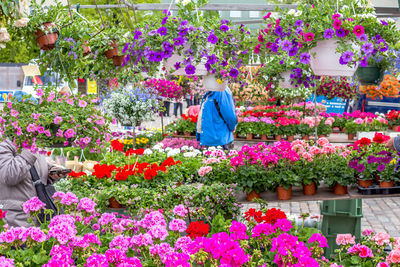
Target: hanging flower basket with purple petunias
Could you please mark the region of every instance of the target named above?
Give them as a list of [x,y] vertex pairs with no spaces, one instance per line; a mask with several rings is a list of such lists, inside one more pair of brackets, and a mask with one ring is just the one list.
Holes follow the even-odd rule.
[[351,0],[329,0],[325,1],[314,1],[314,5],[300,4],[296,10],[279,10],[275,14],[268,13],[264,18],[267,26],[259,32],[258,42],[253,51],[261,57],[285,53],[285,60],[291,61],[295,63],[299,62],[301,53],[307,53],[311,56],[310,61],[311,68],[315,75],[322,76],[328,75],[333,76],[353,76],[359,64],[362,67],[376,65],[383,70],[390,70],[398,55],[393,48],[400,36],[400,32],[396,27],[394,21],[389,19],[383,20],[377,18],[372,7],[368,4],[368,0],[361,0],[356,4]]

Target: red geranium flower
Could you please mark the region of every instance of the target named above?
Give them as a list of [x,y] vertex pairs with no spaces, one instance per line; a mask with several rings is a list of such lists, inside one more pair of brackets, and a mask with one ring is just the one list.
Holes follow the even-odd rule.
[[210,226],[202,221],[194,221],[196,222],[191,222],[186,230],[186,232],[190,238],[194,239],[198,237],[205,237],[208,235]]
[[0,220],[4,218],[6,215],[7,211],[2,211],[4,210],[0,209]]
[[105,178],[106,177],[110,178],[112,174],[113,171],[116,170],[116,166],[115,165],[111,165],[101,164],[103,165],[96,164],[94,167],[94,172],[91,174],[97,177],[99,179]]
[[113,150],[120,151],[122,152],[123,151],[124,145],[118,140],[112,140],[111,142],[111,146]]
[[245,216],[244,216],[247,221],[249,221],[253,218],[257,223],[261,223],[263,220],[262,216],[262,212],[261,211],[257,211],[253,208],[252,208],[245,212]]
[[354,147],[357,148],[359,147],[357,146],[361,146],[361,147],[365,146],[369,146],[371,144],[371,140],[369,138],[363,137],[365,138],[360,138],[362,139],[358,140],[354,143]]
[[78,172],[72,171],[67,175],[70,177],[78,178],[83,176],[87,176],[88,175],[84,172]]
[[278,219],[285,219],[287,218],[286,214],[282,210],[274,208],[270,208],[272,209],[268,209],[264,216],[262,218],[264,223],[275,224]]
[[132,154],[139,155],[143,155],[144,151],[144,149],[142,148],[140,149],[130,149],[124,154],[127,156],[134,155]]
[[373,142],[380,144],[387,142],[390,138],[390,136],[387,136],[381,133],[375,133],[375,135],[373,139]]

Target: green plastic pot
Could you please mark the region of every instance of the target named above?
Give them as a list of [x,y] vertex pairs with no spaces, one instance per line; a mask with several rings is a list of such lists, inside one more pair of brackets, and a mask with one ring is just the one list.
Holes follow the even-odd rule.
[[364,67],[359,66],[356,72],[357,77],[361,84],[362,85],[378,85],[383,81],[384,75],[384,70],[375,65],[373,65]]

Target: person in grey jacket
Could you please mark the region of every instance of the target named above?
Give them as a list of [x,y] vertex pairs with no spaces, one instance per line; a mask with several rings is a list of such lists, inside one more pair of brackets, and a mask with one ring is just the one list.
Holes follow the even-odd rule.
[[15,146],[7,139],[0,143],[0,209],[7,212],[5,219],[5,222],[10,226],[22,226],[27,227],[32,226],[26,221],[29,217],[23,210],[23,203],[33,197],[37,196],[35,187],[33,184],[30,172],[31,167],[34,165],[44,185],[51,184],[56,181],[64,175],[49,175],[49,171],[58,168],[47,163],[46,159],[42,156],[34,154],[27,150],[23,150],[19,155]]
[[391,149],[393,150],[397,150],[395,151],[400,152],[400,136],[396,136],[398,137],[391,138],[386,144],[386,147]]

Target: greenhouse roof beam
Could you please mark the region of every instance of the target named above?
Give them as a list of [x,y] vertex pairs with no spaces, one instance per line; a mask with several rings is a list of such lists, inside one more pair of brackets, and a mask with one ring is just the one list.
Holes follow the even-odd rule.
[[[257,4],[208,4],[203,7],[199,8],[199,10],[218,11],[274,11],[278,7],[285,9],[296,9],[298,5],[279,5]],[[173,10],[177,10],[179,8],[174,4],[132,4],[127,1],[123,1],[125,6],[132,9],[137,10],[144,10],[161,11],[167,9]],[[378,17],[395,17],[400,16],[399,7],[374,7]],[[106,9],[107,8],[119,8],[119,5],[114,5],[111,4],[107,5],[98,5],[98,8]],[[80,9],[96,8],[96,5],[80,5]],[[72,7],[76,7],[74,4]]]

